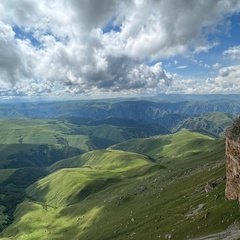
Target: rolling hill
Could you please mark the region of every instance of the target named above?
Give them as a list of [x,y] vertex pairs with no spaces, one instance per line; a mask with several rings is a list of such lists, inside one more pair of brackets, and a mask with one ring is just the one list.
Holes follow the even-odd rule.
[[[224,201],[225,177],[224,155],[225,149],[224,131],[232,122],[240,108],[239,102],[235,96],[226,96],[205,99],[201,96],[180,99],[176,96],[160,96],[143,100],[127,99],[54,102],[39,102],[9,103],[0,105],[0,127],[0,231],[0,239],[8,240],[13,239],[89,239],[199,239],[224,239],[234,234],[240,237],[238,205],[236,201]],[[213,190],[207,193],[204,189],[207,182]]]
[[52,165],[47,169],[51,172],[58,170],[62,168],[83,168],[98,169],[113,170],[115,169],[123,171],[127,169],[130,169],[143,164],[143,163],[147,163],[150,161],[149,158],[143,155],[124,151],[114,150],[95,150],[78,156],[66,159],[59,161]]
[[[25,189],[36,180],[46,175],[45,168],[62,159],[73,157],[91,150],[98,149],[103,149],[113,144],[135,137],[143,137],[153,135],[160,132],[162,133],[169,132],[161,126],[150,126],[143,123],[139,124],[134,121],[130,121],[123,119],[104,119],[99,122],[94,123],[93,119],[83,119],[77,118],[74,123],[71,119],[55,119],[9,118],[2,118],[0,121],[0,166],[1,172],[0,183],[1,197],[0,202],[1,220],[0,229],[11,223],[13,218],[13,213],[16,207],[25,197]],[[21,173],[23,179],[17,179],[21,177]],[[83,125],[78,121],[82,121]],[[27,174],[30,177],[26,178]]]
[[[144,139],[131,140],[111,147],[111,149],[94,151],[58,162],[48,169],[55,172],[39,180],[27,188],[27,198],[19,204],[14,214],[14,221],[1,234],[1,239],[7,240],[14,239],[67,239],[99,239],[201,239],[207,239],[211,235],[213,239],[223,239],[239,232],[237,224],[239,220],[238,205],[237,201],[225,201],[224,194],[225,182],[224,149],[224,139],[218,139],[186,130],[182,130],[178,133]],[[207,181],[212,187],[212,191],[205,193],[204,188]],[[129,152],[113,150],[123,148]]]
[[[208,153],[212,153],[214,148],[218,148],[219,147],[224,148],[224,139],[216,139],[212,137],[196,132],[191,131],[186,129],[182,129],[182,130],[174,134],[163,135],[140,139],[133,139],[108,147],[112,149],[133,152],[143,154],[149,157],[154,161],[160,163],[178,163],[180,160],[182,165],[182,161],[187,161],[192,159],[196,159],[203,154]],[[171,161],[175,159],[177,161]],[[206,158],[206,162],[208,161]],[[199,164],[199,162],[196,163]]]
[[[80,118],[68,119],[40,119],[20,118],[6,119],[0,119],[0,129],[1,133],[0,140],[0,144],[36,144],[61,145],[67,147],[77,148],[83,151],[86,151],[98,149],[103,149],[113,144],[137,137],[146,137],[161,133],[164,134],[170,132],[158,124],[149,125],[141,123],[141,124],[134,121],[129,125],[123,126],[129,120],[121,119],[115,120],[108,119],[97,122],[94,126],[93,121],[87,122],[84,124],[78,124],[84,120]],[[114,122],[114,125],[109,124]]]

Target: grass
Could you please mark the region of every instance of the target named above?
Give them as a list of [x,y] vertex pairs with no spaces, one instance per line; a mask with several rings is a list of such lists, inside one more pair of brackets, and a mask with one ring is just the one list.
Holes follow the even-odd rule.
[[115,150],[98,150],[94,151],[91,151],[81,155],[67,159],[62,160],[57,162],[49,167],[48,170],[52,172],[62,168],[77,168],[81,167],[95,169],[110,170],[125,171],[128,169],[134,168],[139,166],[144,165],[149,163],[149,159],[145,156],[140,154]]
[[[5,208],[6,210],[5,206],[0,205],[0,225],[4,225],[7,221],[8,219],[8,215],[7,217],[4,213]],[[4,197],[5,196],[1,196],[0,194],[0,198]]]
[[51,165],[53,163],[68,156],[75,156],[80,154],[84,152],[84,151],[80,149],[67,146],[60,144],[51,144],[53,145],[45,144],[26,144],[12,144],[0,145],[1,156],[0,159],[0,167],[5,169],[8,168],[34,167],[40,167],[40,168]]
[[220,112],[210,112],[212,113],[207,113],[192,117],[187,118],[178,123],[172,130],[172,132],[176,132],[180,130],[182,128],[189,128],[195,130],[205,130],[215,135],[215,136],[224,137],[226,128],[232,125],[233,121],[236,117],[236,115],[231,115],[226,113]]
[[0,184],[10,177],[15,171],[15,169],[0,169]]
[[[20,205],[15,213],[15,220],[13,224],[3,232],[5,237],[13,235],[13,239],[17,239],[21,237],[24,239],[65,239],[66,235],[70,239],[131,239],[133,235],[137,239],[165,239],[166,234],[171,233],[175,239],[183,239],[192,238],[217,232],[225,229],[239,217],[238,205],[235,201],[231,202],[224,199],[224,181],[220,181],[216,188],[207,195],[204,191],[204,186],[206,181],[214,182],[220,180],[224,175],[224,166],[222,165],[208,172],[207,169],[193,173],[189,176],[183,177],[178,180],[176,179],[170,183],[164,180],[165,169],[151,174],[140,177],[127,176],[124,181],[119,181],[109,186],[91,194],[85,199],[66,206],[48,205],[49,201],[39,202],[27,200]],[[198,208],[199,204],[203,204],[203,208],[190,217],[187,215]],[[143,184],[147,189],[143,191],[138,190]],[[70,174],[65,177],[69,178]]]
[[71,122],[65,119],[40,119],[20,118],[6,119],[2,118],[0,121],[0,129],[1,133],[0,140],[0,144],[4,145],[13,144],[61,144],[67,146],[78,148],[84,151],[103,149],[113,144],[118,143],[133,138],[152,135],[154,131],[145,127],[133,126],[129,127],[119,126],[114,126],[105,124],[96,126],[89,126],[71,123]]
[[[171,234],[173,239],[191,239],[215,233],[224,231],[232,224],[239,221],[239,207],[237,201],[226,201],[224,196],[225,182],[225,171],[224,160],[225,148],[223,139],[215,139],[196,133],[184,130],[177,134],[147,139],[133,140],[121,145],[131,150],[142,152],[158,160],[164,167],[156,163],[149,161],[149,157],[139,154],[113,150],[94,151],[62,161],[51,166],[51,171],[58,170],[30,186],[27,190],[28,198],[17,207],[14,215],[15,219],[13,223],[2,232],[1,239],[7,240],[14,239],[55,239],[102,239],[165,239],[166,234]],[[215,186],[212,192],[205,193],[204,188],[207,181]],[[180,154],[183,150],[186,154]]]
[[[110,180],[117,180],[118,175],[114,173],[107,171],[99,171],[88,169],[63,169],[56,172],[39,181],[28,188],[27,191],[28,196],[32,199],[42,202],[47,205],[53,207],[67,206],[72,204],[86,197],[90,194],[94,192],[99,191],[103,188],[109,185]],[[61,184],[57,183],[61,182]]]
[[0,144],[17,144],[21,143],[30,144],[68,144],[69,146],[81,148],[82,147],[86,149],[87,144],[86,143],[87,139],[86,136],[80,135],[74,137],[74,139],[68,143],[69,138],[70,139],[71,128],[72,127],[62,121],[58,120],[55,121],[47,119],[33,119],[24,118],[20,119],[0,119],[0,132],[1,130]]
[[179,162],[183,163],[192,159],[197,159],[199,155],[211,152],[214,149],[220,146],[224,149],[224,139],[217,139],[195,132],[190,131],[183,128],[182,130],[174,134],[155,136],[155,137],[139,139],[134,139],[117,144],[109,148],[112,149],[117,149],[125,151],[130,151],[143,154],[153,159],[157,162],[164,165],[168,165],[168,161],[171,165]]

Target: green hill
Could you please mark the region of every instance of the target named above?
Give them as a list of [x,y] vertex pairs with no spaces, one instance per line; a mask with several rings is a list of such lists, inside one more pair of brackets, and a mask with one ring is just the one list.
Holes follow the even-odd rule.
[[25,197],[25,190],[28,186],[32,184],[37,180],[45,176],[48,173],[44,170],[39,168],[27,167],[29,168],[7,169],[0,169],[1,176],[0,180],[0,230],[3,230],[7,226],[13,221],[13,214],[15,210],[17,205],[23,201]]
[[0,129],[1,133],[0,140],[0,144],[46,144],[59,144],[72,147],[78,148],[84,150],[88,150],[87,141],[88,141],[88,137],[82,134],[75,135],[71,134],[72,130],[74,126],[66,123],[62,120],[39,119],[21,118],[15,118],[11,119],[0,119]]
[[5,168],[47,166],[59,160],[69,157],[78,155],[89,150],[104,149],[112,145],[129,139],[141,137],[147,137],[153,135],[162,131],[163,133],[168,132],[160,127],[153,125],[149,127],[142,125],[133,126],[133,122],[131,121],[119,119],[111,119],[105,120],[111,122],[116,125],[120,125],[127,122],[129,126],[116,126],[104,124],[102,125],[97,125],[104,122],[104,120],[96,121],[97,126],[93,126],[74,124],[65,120],[33,119],[19,118],[17,119],[0,119],[0,130],[2,133],[0,137],[0,148],[1,152],[0,161],[0,167]]
[[213,112],[211,113],[206,113],[198,116],[190,117],[187,118],[181,121],[172,128],[172,131],[175,132],[179,131],[180,129],[185,128],[193,130],[203,130],[207,131],[215,136],[224,137],[224,135],[226,128],[232,125],[234,118],[235,120],[237,116],[221,112]]
[[71,156],[75,156],[84,152],[77,148],[66,146],[59,144],[51,144],[53,145],[45,144],[0,144],[1,155],[0,156],[0,167],[4,169],[12,168],[35,167],[40,167],[40,168],[49,166],[55,162],[60,160]]
[[93,194],[105,188],[114,182],[120,180],[120,178],[118,178],[118,174],[107,171],[103,171],[87,169],[62,169],[40,180],[36,183],[31,186],[27,189],[27,194],[30,199],[36,201],[41,202],[46,205],[53,208],[67,206],[71,205],[80,201],[84,199],[89,195]]
[[[0,139],[0,166],[1,170],[0,183],[0,192],[1,196],[0,201],[0,229],[4,228],[8,224],[12,222],[14,209],[25,197],[25,188],[41,177],[45,176],[45,168],[58,161],[67,158],[73,157],[88,151],[98,149],[103,149],[113,144],[136,137],[142,137],[152,135],[157,132],[162,130],[161,126],[152,126],[140,125],[134,126],[136,122],[123,119],[105,119],[94,122],[93,119],[74,118],[75,122],[70,119],[47,119],[25,118],[0,118],[0,130],[1,134]],[[25,179],[25,173],[29,174],[29,178]],[[24,184],[22,184],[21,177],[23,173]],[[134,167],[134,162],[131,160],[130,162]],[[128,159],[131,159],[130,154],[128,154]],[[112,157],[117,157],[114,155],[112,152]],[[129,164],[125,164],[131,168]],[[14,184],[10,183],[14,180]],[[9,169],[4,171],[3,169]]]
[[[211,154],[213,151],[218,149],[219,147],[224,148],[224,143],[223,139],[217,139],[197,132],[193,132],[182,128],[182,130],[174,134],[156,136],[154,137],[139,139],[134,139],[117,144],[110,147],[109,149],[115,149],[143,154],[151,158],[152,160],[167,166],[169,165],[182,164],[186,163],[190,161],[189,165],[190,164],[199,164],[198,159],[202,157],[203,154]],[[191,161],[196,158],[195,162]],[[207,158],[204,162],[208,162]]]
[[[55,206],[63,204],[70,205],[74,198],[81,199],[86,195],[99,191],[104,187],[104,188],[110,184],[121,179],[121,174],[132,169],[150,164],[147,158],[139,154],[122,152],[123,151],[109,150],[100,150],[98,151],[92,151],[81,156],[61,161],[50,168],[56,170],[56,168],[64,167],[74,165],[75,168],[69,169],[63,169],[52,174],[34,184],[27,189],[27,193],[31,198],[45,202],[48,205]],[[65,182],[60,180],[65,179]],[[80,169],[76,169],[77,166]],[[61,184],[57,183],[61,182]]]
[[[224,139],[216,139],[189,131],[184,130],[178,133],[154,138],[133,140],[120,145],[130,151],[130,142],[134,151],[143,152],[165,166],[149,161],[149,157],[137,154],[113,150],[95,151],[91,152],[59,162],[50,167],[52,171],[64,167],[68,167],[54,172],[27,188],[28,199],[19,204],[15,212],[13,223],[2,232],[1,236],[3,240],[21,239],[73,239],[165,239],[169,236],[173,239],[191,239],[212,234],[228,237],[231,232],[228,228],[239,221],[238,203],[234,201],[225,201],[224,194],[225,185],[224,146]],[[204,190],[206,182],[210,183],[214,187],[208,194]],[[129,167],[124,166],[129,163]]]
[[[85,151],[100,149],[104,149],[111,145],[133,138],[144,137],[148,137],[157,134],[169,132],[167,130],[158,124],[139,124],[135,121],[136,125],[133,124],[133,121],[122,119],[105,119],[97,121],[89,120],[87,121],[81,118],[59,119],[38,119],[24,118],[0,119],[0,120],[0,130],[1,134],[0,139],[0,144],[4,145],[13,144],[46,144],[53,145],[58,144],[79,149]],[[128,124],[125,127],[124,124]]]
[[0,169],[0,183],[4,182],[4,180],[8,179],[15,171],[15,169]]
[[97,150],[86,153],[82,155],[59,161],[49,167],[48,170],[52,172],[62,168],[80,168],[80,167],[93,169],[110,170],[116,170],[114,169],[125,171],[126,169],[130,169],[141,165],[149,163],[149,159],[144,156],[139,154],[121,151],[113,150]]

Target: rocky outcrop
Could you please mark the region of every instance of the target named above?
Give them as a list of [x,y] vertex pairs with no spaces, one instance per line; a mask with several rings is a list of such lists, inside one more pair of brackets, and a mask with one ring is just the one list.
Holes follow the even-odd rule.
[[234,122],[233,126],[226,130],[226,153],[225,157],[226,163],[226,184],[225,195],[227,199],[232,200],[237,199],[240,203],[240,119],[238,119],[238,120]]

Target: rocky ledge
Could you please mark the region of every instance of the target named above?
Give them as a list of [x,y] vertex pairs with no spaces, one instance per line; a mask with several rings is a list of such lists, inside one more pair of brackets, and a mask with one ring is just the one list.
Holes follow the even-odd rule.
[[240,201],[240,117],[239,119],[235,121],[231,127],[227,129],[226,134],[226,152],[225,156],[226,164],[226,184],[225,195],[227,199],[231,200],[238,199],[239,203]]

